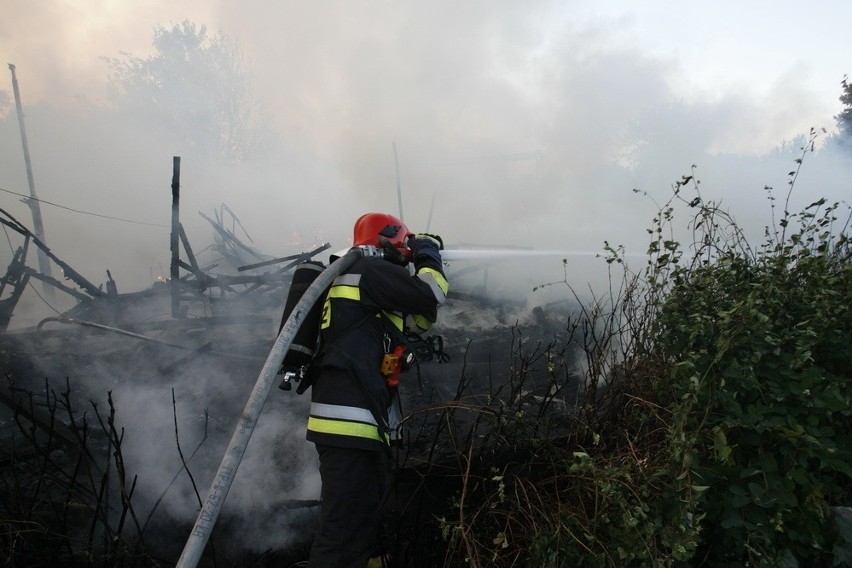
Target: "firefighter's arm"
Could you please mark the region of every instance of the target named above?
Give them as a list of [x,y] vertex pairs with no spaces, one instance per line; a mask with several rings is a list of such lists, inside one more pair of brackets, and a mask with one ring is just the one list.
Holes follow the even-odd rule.
[[412,252],[416,277],[427,283],[432,290],[438,306],[444,303],[449,287],[443,271],[440,252],[443,247],[442,239],[438,235],[424,234],[418,234],[408,239],[407,246]]
[[[443,271],[440,252],[443,247],[442,239],[438,235],[426,234],[418,234],[408,239],[407,246],[412,252],[415,269],[415,277],[428,285],[436,300],[436,308],[445,302],[449,286]],[[430,310],[425,314],[413,314],[406,320],[406,328],[411,331],[424,332],[431,328],[435,318],[435,310]]]
[[448,284],[443,272],[438,246],[414,242],[413,243],[419,254],[412,253],[416,274],[412,276],[407,269],[389,262],[368,262],[369,269],[364,274],[366,280],[361,285],[376,306],[384,310],[400,312],[407,314],[421,314],[431,323],[435,321],[438,307],[445,302],[448,289]]

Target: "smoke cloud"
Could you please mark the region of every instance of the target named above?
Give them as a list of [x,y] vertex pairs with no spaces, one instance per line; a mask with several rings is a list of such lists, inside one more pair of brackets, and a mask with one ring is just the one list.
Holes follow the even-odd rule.
[[[171,2],[119,3],[103,2],[6,2],[0,22],[0,52],[17,66],[36,189],[50,249],[95,284],[104,283],[109,269],[121,293],[142,290],[168,271],[172,156],[181,156],[181,218],[193,246],[201,250],[211,242],[212,228],[201,216],[226,203],[246,228],[245,242],[272,256],[293,254],[329,241],[335,251],[348,245],[353,220],[370,210],[398,213],[397,186],[401,189],[404,219],[413,230],[439,233],[450,247],[518,247],[565,251],[564,257],[501,260],[486,271],[462,272],[471,264],[449,263],[448,274],[454,290],[481,290],[531,306],[567,297],[563,281],[579,289],[598,289],[607,283],[606,263],[582,253],[601,251],[605,240],[641,256],[647,247],[646,226],[678,178],[696,173],[705,198],[720,201],[757,240],[771,217],[765,185],[782,199],[810,128],[827,129],[805,161],[791,198],[791,212],[821,197],[847,199],[850,158],[824,144],[833,134],[843,73],[835,55],[852,52],[848,31],[837,26],[852,19],[848,3],[836,2],[807,9],[779,6],[779,15],[796,18],[778,42],[797,44],[799,52],[782,61],[764,35],[768,16],[729,2],[715,3],[719,14],[649,3],[647,13],[540,2],[242,2]],[[267,129],[263,147],[233,165],[186,146],[172,125],[140,116],[110,96],[107,59],[150,56],[153,26],[169,26],[188,20],[238,40]],[[139,496],[152,507],[181,466],[176,452],[162,450],[174,437],[171,387],[176,388],[183,451],[196,447],[211,421],[226,431],[234,425],[257,375],[235,376],[209,366],[169,382],[121,384],[114,368],[97,372],[116,381],[87,389],[114,389],[121,419],[128,425],[127,457],[141,470]],[[259,423],[227,503],[228,514],[248,524],[238,534],[264,536],[257,550],[287,544],[291,519],[278,516],[282,499],[313,499],[319,495],[313,449],[304,440],[305,398],[273,396]],[[11,80],[0,82],[0,207],[30,227],[30,211],[18,196],[29,194]],[[58,297],[49,309],[33,290],[26,291],[12,324],[21,327],[73,306],[73,299]],[[175,518],[191,518],[198,502],[186,479],[170,488],[160,507]],[[201,491],[206,492],[226,441],[208,442],[197,458]],[[9,245],[0,246],[0,266],[7,266],[21,239],[8,231]],[[498,325],[494,319],[461,319],[448,312],[446,325]],[[752,45],[737,42],[737,54],[724,50],[751,29]],[[808,46],[795,38],[808,32]]]
[[[684,68],[694,47],[687,43],[663,57],[657,41],[635,42],[648,24],[637,16],[569,10],[556,1],[522,7],[510,2],[465,4],[390,5],[360,2],[315,5],[263,2],[237,8],[226,3],[185,2],[178,5],[151,3],[146,7],[88,7],[12,4],[1,31],[7,54],[15,57],[22,86],[37,191],[40,198],[80,209],[164,226],[136,225],[83,216],[44,205],[47,238],[59,254],[98,282],[110,267],[122,290],[140,289],[165,258],[170,198],[171,156],[183,155],[182,214],[191,237],[201,241],[210,229],[197,214],[224,202],[235,210],[260,248],[275,254],[300,242],[332,239],[344,247],[353,218],[367,210],[397,211],[395,145],[406,222],[445,235],[448,242],[599,250],[603,240],[632,242],[654,209],[629,193],[634,186],[663,197],[672,182],[696,163],[707,188],[734,207],[739,196],[758,194],[790,165],[768,162],[761,157],[814,127],[832,129],[842,69],[837,68],[833,85],[820,85],[821,99],[809,77],[815,64],[796,59],[775,69],[772,82],[755,89],[696,95],[695,69]],[[194,157],[165,125],[141,124],[107,103],[106,58],[150,55],[151,29],[189,19],[237,38],[250,65],[255,91],[277,136],[264,149],[234,169]],[[0,131],[0,187],[28,194],[13,103],[8,95]],[[713,160],[723,155],[746,156],[742,170],[766,172],[750,187],[713,187]],[[27,209],[9,194],[3,204],[22,219],[29,219]]]

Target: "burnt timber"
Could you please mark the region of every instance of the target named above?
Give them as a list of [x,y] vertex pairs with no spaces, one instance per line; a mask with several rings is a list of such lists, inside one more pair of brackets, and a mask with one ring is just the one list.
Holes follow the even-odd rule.
[[[105,285],[95,285],[47,247],[24,225],[0,209],[0,223],[20,235],[23,240],[0,283],[0,366],[7,379],[0,390],[0,406],[28,424],[61,453],[71,455],[80,448],[79,424],[72,420],[58,421],[51,411],[51,398],[64,389],[72,390],[84,408],[88,399],[102,398],[104,386],[129,381],[167,389],[171,382],[186,381],[212,367],[247,391],[271,348],[294,267],[330,249],[329,243],[306,250],[274,257],[259,252],[236,235],[240,220],[224,204],[210,215],[199,213],[212,227],[213,244],[199,251],[192,246],[179,220],[173,218],[171,278],[139,292],[121,293],[108,270]],[[576,383],[570,384],[571,353],[561,341],[564,329],[539,308],[517,333],[511,331],[524,302],[488,302],[478,287],[453,289],[439,321],[444,358],[424,357],[403,388],[403,407],[412,414],[407,424],[409,443],[398,467],[440,477],[440,463],[452,456],[458,431],[466,431],[470,437],[488,436],[477,416],[498,395],[539,410],[546,405],[574,405],[578,394]],[[205,439],[210,428],[206,460],[197,470],[212,469],[221,455],[221,445],[235,423],[245,399],[218,392],[193,391],[202,405]],[[18,299],[34,278],[75,299],[73,309],[43,319],[33,328],[9,329]],[[64,282],[47,276],[27,265],[27,252],[42,250],[64,273]],[[305,416],[307,398],[273,392],[274,406]],[[509,367],[537,370],[539,379],[513,382]],[[22,445],[0,444],[0,460],[21,459]],[[405,492],[418,493],[423,477],[416,473]],[[493,326],[477,324],[481,312],[489,312]],[[279,502],[283,508],[296,508],[290,498]],[[561,379],[541,369],[556,367]],[[163,550],[166,559],[180,550]],[[182,545],[180,534],[172,545]]]

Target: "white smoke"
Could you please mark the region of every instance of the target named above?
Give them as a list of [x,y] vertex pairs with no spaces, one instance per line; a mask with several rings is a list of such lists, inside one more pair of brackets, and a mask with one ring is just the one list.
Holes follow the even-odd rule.
[[[640,256],[647,249],[649,221],[675,181],[695,170],[705,198],[721,201],[757,240],[771,219],[765,185],[781,198],[810,127],[833,129],[843,69],[828,66],[831,84],[823,91],[829,54],[849,51],[849,33],[820,33],[838,44],[760,72],[770,78],[758,86],[731,82],[731,90],[695,83],[702,67],[695,60],[716,36],[697,34],[699,22],[671,7],[648,6],[649,13],[671,19],[669,32],[681,42],[673,47],[646,33],[642,13],[619,17],[606,8],[567,8],[563,2],[441,2],[424,3],[173,2],[125,3],[7,3],[0,24],[0,50],[18,67],[36,189],[42,203],[47,245],[97,286],[110,270],[121,292],[142,291],[169,268],[172,156],[181,156],[181,219],[196,250],[210,243],[212,228],[197,212],[209,213],[224,202],[237,214],[257,250],[279,257],[330,242],[334,251],[349,245],[352,221],[367,210],[397,213],[397,183],[402,189],[405,222],[415,231],[430,230],[455,248],[481,246],[598,252],[606,240]],[[187,19],[219,29],[241,41],[276,138],[236,167],[195,155],[165,124],[151,124],[106,103],[106,66],[100,58],[150,54],[151,30]],[[257,375],[228,376],[211,365],[171,383],[146,382],[107,366],[96,373],[113,381],[87,387],[90,392],[113,390],[120,418],[127,428],[127,459],[139,472],[139,507],[153,506],[182,466],[175,446],[171,387],[175,389],[182,450],[189,454],[203,438],[204,410],[222,432],[232,429]],[[319,490],[312,447],[303,440],[306,399],[273,390],[227,501],[224,514],[245,524],[235,535],[258,535],[257,550],[288,543],[290,516],[281,514],[281,499],[316,499]],[[463,272],[476,263],[450,262],[447,273],[453,290],[482,292],[517,303],[517,320],[530,316],[530,308],[569,296],[565,283],[578,290],[605,290],[609,277],[604,261],[583,255],[497,262],[485,270]],[[28,226],[31,212],[17,194],[29,194],[11,85],[0,83],[0,205]],[[849,158],[820,148],[807,156],[790,201],[792,212],[822,196],[848,200]],[[184,520],[192,518],[198,502],[186,475],[165,494],[158,511]],[[190,464],[203,497],[224,449],[223,437],[206,442]],[[26,327],[55,312],[31,288],[23,296],[12,325]],[[729,24],[766,28],[766,15],[725,3]],[[440,316],[447,327],[501,325],[513,318],[464,319],[461,310]],[[825,25],[850,21],[846,2],[807,11],[833,13]],[[22,239],[8,230],[10,246],[0,246],[0,267],[7,266]],[[62,311],[74,303],[60,294],[52,308]],[[769,55],[741,47],[743,59]],[[689,44],[690,33],[709,40]]]

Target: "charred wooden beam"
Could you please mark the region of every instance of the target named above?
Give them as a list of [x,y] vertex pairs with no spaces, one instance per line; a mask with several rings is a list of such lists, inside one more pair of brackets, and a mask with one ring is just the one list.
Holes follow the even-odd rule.
[[29,275],[25,274],[22,278],[18,287],[16,287],[12,295],[8,298],[0,301],[0,331],[4,331],[7,329],[12,317],[18,301],[29,279]]
[[296,259],[292,262],[276,271],[274,275],[280,275],[297,265],[310,259],[314,256],[331,247],[329,243],[326,243],[308,252],[303,253]]
[[202,281],[206,279],[207,275],[199,268],[198,263],[195,259],[195,254],[193,254],[191,246],[181,223],[178,223],[178,230],[180,234],[180,241],[183,245],[183,249],[186,254],[186,256],[189,260],[190,268],[195,277]]
[[[243,271],[258,268],[291,260],[303,258],[305,253],[297,253],[299,254],[290,255],[273,259],[259,263],[249,265],[241,266],[236,269],[239,271]],[[316,254],[331,247],[329,243],[326,243],[312,253],[312,256]]]
[[83,326],[101,330],[151,342],[170,347],[181,349],[194,349],[194,346],[187,346],[161,340],[119,328],[105,325],[94,322],[62,317],[49,317],[40,321],[37,327],[40,330],[46,323],[53,322]]
[[13,315],[16,305],[25,289],[30,277],[26,270],[23,260],[25,257],[29,239],[26,239],[24,246],[18,248],[8,268],[5,276],[0,281],[0,295],[1,297],[7,285],[12,285],[12,291],[9,297],[0,301],[0,331],[6,331]]
[[92,296],[88,296],[74,289],[64,285],[60,282],[53,278],[40,273],[33,269],[28,267],[24,267],[24,271],[30,276],[36,279],[49,284],[81,301],[87,301],[92,300]]
[[258,268],[271,265],[276,264],[290,260],[296,259],[301,257],[303,253],[297,253],[299,254],[290,255],[273,259],[259,263],[241,266],[236,269],[240,272]]
[[[282,285],[288,282],[288,275],[274,276],[276,275],[266,273],[258,275],[236,275],[232,276],[224,275],[219,275],[211,276],[202,272],[197,274],[192,270],[192,266],[180,260],[179,263],[180,267],[191,273],[181,278],[181,283],[184,289],[190,289],[194,291],[201,291],[212,288],[230,289],[230,286],[239,285]],[[192,280],[193,275],[198,281]]]
[[173,156],[173,172],[171,188],[172,196],[171,225],[170,240],[171,262],[170,266],[171,296],[171,307],[172,317],[176,318],[180,317],[180,306],[178,294],[179,268],[179,250],[178,246],[179,232],[179,205],[180,173],[180,156]]
[[15,253],[5,275],[0,282],[0,297],[3,293],[7,284],[13,285],[13,287],[17,287],[17,283],[23,274],[23,270],[24,264],[23,260],[25,257],[29,242],[29,238],[26,238],[23,246],[19,247]]
[[226,243],[229,243],[247,252],[258,259],[263,257],[259,254],[249,246],[244,244],[233,232],[223,227],[220,221],[215,221],[200,211],[199,215],[209,222]]
[[[191,285],[196,289],[203,291],[209,287],[213,278],[207,275],[196,266],[193,266],[181,260],[177,260],[177,265],[190,273],[190,275],[187,275],[180,279],[183,283]],[[195,283],[192,282],[191,276],[195,277]]]
[[0,213],[8,217],[8,219],[0,218],[0,223],[12,229],[22,235],[31,239],[33,243],[61,268],[66,279],[70,279],[83,289],[93,297],[101,297],[107,295],[100,288],[95,286],[76,271],[71,266],[64,262],[51,252],[49,248],[28,229],[12,217],[9,213],[4,210],[0,209]]
[[[197,350],[200,346],[188,346],[161,340],[123,329],[88,321],[59,317],[44,318],[38,325],[39,330],[47,323],[54,322],[84,326],[133,338],[155,343],[161,345],[184,350]],[[262,358],[243,355],[229,352],[213,351],[208,352],[220,356],[244,360],[257,361],[263,360]]]
[[[231,215],[232,221],[242,229],[249,241],[253,243],[253,240],[246,229],[241,223],[239,219],[232,209],[222,202],[220,208],[223,212],[227,211]],[[220,220],[221,222],[224,216],[223,214]]]
[[[279,276],[283,274],[288,270],[308,260],[314,256],[330,247],[330,243],[325,243],[325,244],[311,251],[297,255],[296,259],[273,273],[273,276]],[[239,294],[241,296],[253,292],[263,284],[258,283]]]
[[18,282],[12,294],[7,298],[1,301],[0,302],[0,331],[4,331],[8,329],[8,326],[13,316],[14,310],[29,280],[29,275],[24,273]]

